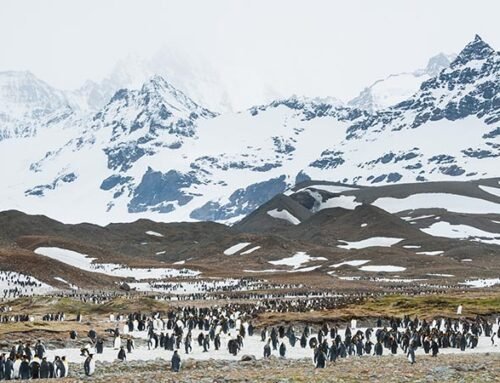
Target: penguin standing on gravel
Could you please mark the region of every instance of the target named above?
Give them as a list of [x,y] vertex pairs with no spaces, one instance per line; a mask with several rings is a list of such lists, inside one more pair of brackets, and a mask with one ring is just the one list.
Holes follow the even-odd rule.
[[126,360],[126,352],[123,346],[121,346],[119,351],[118,354],[118,359],[123,362],[127,361]]
[[416,361],[415,350],[416,352],[415,342],[413,341],[411,341],[408,348],[407,357],[411,364],[414,364]]
[[94,374],[95,370],[95,361],[93,358],[93,354],[89,354],[86,359],[84,363],[84,367],[85,375],[87,376],[91,376]]
[[178,354],[177,349],[176,352],[175,350],[171,359],[171,371],[175,372],[179,372],[180,371],[181,363],[181,359],[179,355]]
[[338,358],[338,352],[337,345],[334,340],[332,343],[332,345],[329,350],[329,360],[332,362],[336,362],[337,356]]
[[317,347],[315,350],[314,357],[315,367],[317,368],[321,368],[321,369],[325,368],[326,364],[327,358],[325,354],[320,347]]
[[64,370],[63,377],[67,377],[69,374],[69,364],[66,358],[66,356],[62,356],[61,359],[61,361],[64,367]]

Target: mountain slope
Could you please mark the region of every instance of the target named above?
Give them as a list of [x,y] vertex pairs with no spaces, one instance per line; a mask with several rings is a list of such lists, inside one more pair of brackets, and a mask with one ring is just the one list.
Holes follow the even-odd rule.
[[[444,285],[464,288],[462,284],[471,279],[484,278],[496,280],[500,271],[497,260],[500,246],[500,178],[482,180],[389,185],[361,188],[322,181],[307,181],[265,203],[234,227],[208,222],[162,223],[143,219],[128,223],[114,223],[104,227],[91,224],[68,225],[43,216],[34,216],[15,211],[0,212],[0,272],[14,271],[32,276],[54,287],[66,288],[70,285],[92,288],[118,288],[120,282],[137,283],[134,278],[177,283],[197,274],[196,280],[219,278],[258,278],[282,285],[297,284],[319,288],[360,288],[369,291],[384,289],[403,291],[418,284],[420,288],[432,290]],[[310,195],[316,202],[311,204],[304,194]],[[144,288],[154,288],[146,283],[138,284]]]
[[365,89],[355,98],[349,101],[348,105],[355,108],[363,109],[372,113],[378,110],[387,108],[395,105],[411,97],[420,87],[423,82],[439,74],[440,71],[448,67],[450,63],[454,60],[455,56],[441,53],[431,58],[430,58],[426,68],[417,70],[413,72],[393,74],[383,79],[377,81]]
[[265,233],[280,232],[289,229],[292,225],[297,225],[311,217],[312,213],[298,202],[287,196],[279,194],[248,215],[242,220],[234,225],[233,228],[240,231],[252,233]]
[[91,117],[70,120],[70,124],[51,125],[30,138],[0,141],[0,162],[12,164],[0,170],[0,176],[5,185],[0,196],[0,209],[16,208],[31,213],[45,213],[65,222],[92,222],[105,223],[150,218],[166,221],[209,220],[234,224],[274,197],[302,181],[310,179],[326,180],[355,187],[433,181],[481,179],[498,175],[500,104],[498,100],[500,81],[499,54],[476,36],[449,66],[422,84],[417,92],[399,104],[373,113],[343,105],[332,99],[327,100],[292,97],[253,107],[243,112],[218,115],[199,105],[160,76],[153,77],[138,90],[125,89],[118,91],[100,111]]

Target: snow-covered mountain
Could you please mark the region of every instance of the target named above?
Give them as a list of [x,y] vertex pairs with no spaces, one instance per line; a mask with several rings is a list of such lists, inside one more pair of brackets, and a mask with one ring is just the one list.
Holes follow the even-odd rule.
[[363,90],[357,97],[349,101],[348,105],[355,108],[358,108],[372,112],[395,105],[411,97],[419,88],[422,83],[432,77],[438,75],[441,70],[449,66],[456,56],[454,55],[446,55],[442,53],[430,58],[426,67],[412,72],[405,72],[396,74],[392,74],[385,78],[378,80],[368,87]]
[[396,105],[374,112],[343,105],[337,101],[294,97],[254,107],[242,112],[217,114],[201,106],[161,76],[153,76],[139,89],[120,89],[101,110],[89,117],[72,118],[66,123],[50,124],[30,137],[0,141],[0,162],[9,165],[1,168],[0,176],[4,185],[0,193],[0,209],[17,209],[31,213],[43,213],[65,222],[92,222],[129,221],[144,217],[165,221],[210,220],[231,223],[240,219],[276,195],[307,179],[325,180],[356,185],[374,185],[420,181],[463,180],[498,176],[500,101],[499,54],[476,36],[449,66],[424,82],[414,94]]
[[0,141],[12,137],[26,137],[35,135],[38,129],[42,127],[68,117],[73,111],[64,93],[54,88],[37,78],[31,72],[27,72],[5,71],[7,72],[0,72]]

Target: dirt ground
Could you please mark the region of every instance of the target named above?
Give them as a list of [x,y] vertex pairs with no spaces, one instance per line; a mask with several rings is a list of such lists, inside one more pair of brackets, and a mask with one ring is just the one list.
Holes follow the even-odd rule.
[[160,361],[105,364],[97,363],[95,375],[90,379],[83,375],[82,366],[73,366],[73,377],[63,380],[67,382],[90,381],[98,383],[147,382],[206,383],[217,382],[221,383],[250,382],[282,383],[343,382],[347,383],[370,382],[393,383],[418,382],[454,383],[459,382],[467,383],[500,382],[500,353],[492,354],[442,355],[435,358],[428,356],[418,358],[416,364],[411,365],[404,356],[372,357],[356,357],[340,360],[324,369],[315,369],[311,360],[290,360],[274,358],[263,360],[244,362],[212,361],[200,361],[186,360],[180,373],[170,372],[168,362]]

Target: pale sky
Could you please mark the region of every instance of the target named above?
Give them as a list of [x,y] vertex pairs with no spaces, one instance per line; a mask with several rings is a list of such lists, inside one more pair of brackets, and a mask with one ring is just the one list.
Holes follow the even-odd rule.
[[107,76],[118,61],[130,55],[148,59],[162,49],[176,49],[212,63],[222,75],[237,80],[242,92],[258,83],[269,85],[282,95],[334,96],[346,100],[356,96],[363,87],[388,74],[414,70],[425,66],[428,58],[440,52],[457,53],[477,34],[496,49],[500,49],[500,2],[492,0],[465,1],[461,0],[349,0],[339,1],[317,0],[212,0],[156,0],[0,0],[0,70],[29,70],[53,86],[66,89],[79,87],[86,79],[99,80]]

